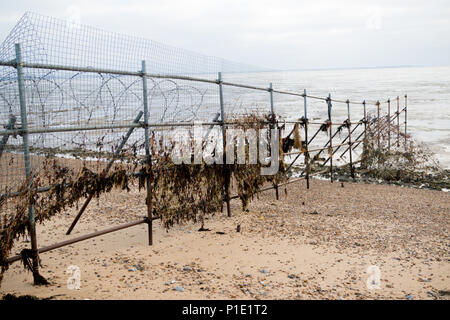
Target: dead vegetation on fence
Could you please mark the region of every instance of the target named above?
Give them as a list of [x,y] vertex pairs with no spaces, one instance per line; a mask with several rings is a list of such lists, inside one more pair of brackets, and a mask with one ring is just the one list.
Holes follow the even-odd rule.
[[[377,122],[367,126],[365,134],[359,166],[355,168],[360,177],[365,178],[379,180],[389,183],[400,184],[406,184],[440,190],[450,188],[450,173],[441,167],[434,153],[428,148],[426,144],[417,142],[410,136],[400,132],[398,127],[394,125],[388,125],[387,118],[380,118]],[[337,174],[346,176],[350,176],[350,167],[347,165],[336,169]]]
[[[0,209],[2,213],[0,224],[0,285],[3,273],[8,269],[7,259],[16,239],[26,235],[29,227],[28,208],[34,206],[36,223],[41,223],[62,212],[67,208],[77,206],[80,199],[92,196],[97,197],[116,188],[129,192],[131,184],[137,184],[139,188],[151,188],[151,199],[146,198],[146,203],[151,202],[153,217],[160,220],[167,229],[178,223],[202,221],[206,217],[222,210],[224,202],[227,175],[233,180],[237,194],[241,201],[244,210],[252,198],[265,183],[279,184],[287,179],[283,161],[280,158],[280,169],[275,176],[264,176],[260,174],[261,164],[217,164],[207,165],[203,160],[201,164],[175,164],[170,157],[171,145],[162,147],[163,141],[153,134],[150,139],[151,153],[149,160],[138,153],[144,146],[135,146],[122,152],[119,161],[116,161],[109,171],[98,170],[105,166],[98,160],[97,171],[89,161],[82,161],[78,168],[69,161],[48,155],[43,160],[43,170],[39,171],[41,175],[35,175],[23,184],[16,197],[4,197],[0,199]],[[251,115],[235,120],[234,128],[261,130],[266,119]],[[52,187],[45,193],[37,193],[38,188],[49,185]],[[246,147],[246,160],[250,150]]]

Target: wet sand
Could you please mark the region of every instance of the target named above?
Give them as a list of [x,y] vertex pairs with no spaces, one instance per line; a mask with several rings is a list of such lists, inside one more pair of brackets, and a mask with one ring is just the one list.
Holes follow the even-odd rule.
[[[383,185],[347,183],[312,180],[311,189],[307,191],[304,181],[288,185],[287,196],[280,187],[280,200],[275,200],[274,190],[263,192],[250,204],[248,212],[242,212],[239,200],[232,201],[233,217],[227,218],[225,213],[219,213],[207,220],[205,226],[211,231],[199,232],[200,223],[179,225],[167,231],[161,227],[159,221],[154,221],[154,246],[148,246],[147,225],[140,225],[41,254],[42,264],[41,273],[53,284],[45,287],[32,286],[32,276],[16,261],[5,274],[0,293],[29,294],[44,298],[52,296],[56,299],[449,299],[450,279],[450,194],[438,191],[414,189]],[[64,235],[77,210],[73,208],[37,228],[40,247],[115,225],[140,219],[146,214],[145,193],[133,188],[130,193],[115,191],[93,201],[70,236]],[[79,290],[67,289],[67,267],[77,265],[81,272],[81,286]],[[380,269],[380,289],[369,289],[365,283],[370,276],[366,271],[372,264]],[[13,252],[17,253],[28,244],[22,239],[17,242]],[[235,231],[240,224],[240,232]]]

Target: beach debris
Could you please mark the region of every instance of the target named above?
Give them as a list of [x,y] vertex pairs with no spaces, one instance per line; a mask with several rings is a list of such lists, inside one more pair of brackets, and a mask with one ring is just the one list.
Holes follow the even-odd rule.
[[188,266],[184,266],[183,269],[185,271],[190,271],[193,269],[191,267],[187,265]]
[[413,300],[414,298],[415,297],[411,294],[409,294],[404,297],[408,300]]
[[300,150],[303,152],[305,152],[306,151],[304,147],[304,141],[302,141],[302,140],[299,128],[301,126],[297,123],[296,123],[293,130],[294,132],[294,143],[293,147],[296,149]]
[[268,273],[268,270],[266,269],[261,269],[261,273],[266,274]]
[[184,292],[185,289],[181,286],[177,286],[173,289],[176,291],[180,292]]
[[210,229],[206,228],[204,228],[203,226],[197,230],[200,232],[211,231]]
[[241,230],[241,226],[239,223],[236,228],[236,232],[238,232],[238,234]]
[[137,270],[140,271],[144,271],[145,269],[145,267],[140,263],[137,264],[132,266]]
[[218,231],[217,230],[216,234],[224,235],[225,233],[226,232]]
[[294,139],[293,139],[289,137],[284,137],[286,138],[282,138],[282,151],[285,153],[289,152],[293,147],[295,142]]
[[440,296],[443,296],[450,295],[450,290],[439,290],[439,292],[438,292]]

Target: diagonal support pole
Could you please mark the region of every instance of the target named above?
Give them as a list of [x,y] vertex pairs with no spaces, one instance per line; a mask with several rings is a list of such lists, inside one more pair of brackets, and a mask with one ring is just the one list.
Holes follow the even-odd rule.
[[[356,138],[356,142],[357,141],[362,137],[362,135],[366,134],[367,127],[367,123],[365,123],[365,128],[363,132]],[[362,142],[360,141],[353,146],[353,150],[355,150]],[[398,118],[398,114],[395,114],[391,119],[390,121],[392,122],[393,121],[397,118]],[[348,146],[343,153],[339,156],[342,157],[348,150]],[[339,148],[335,150],[337,151]],[[383,126],[382,129],[384,128]]]
[[[306,145],[309,146],[315,138],[317,135],[321,130],[320,127],[315,133],[311,139],[308,141],[306,138]],[[291,163],[287,168],[285,171],[287,172],[293,165],[301,155],[303,153],[299,153],[294,159]]]
[[[342,144],[343,144],[349,139],[349,135],[347,135],[341,142],[339,146],[335,148],[332,154],[334,155],[339,149],[340,149]],[[350,132],[350,134],[354,134],[353,133],[359,126],[363,122],[359,122]],[[322,165],[323,166],[325,166],[328,161],[330,160],[330,156]],[[356,139],[357,141],[361,137],[364,132],[363,133],[359,135]],[[348,147],[341,155],[341,156],[347,152],[348,151]]]
[[[122,150],[123,147],[132,133],[135,128],[133,127],[128,129],[128,131],[126,135],[122,138],[122,140],[120,144],[114,153],[112,158],[109,162],[104,170],[103,169],[102,175],[106,175]],[[94,195],[95,194],[90,194],[89,196],[84,203],[79,212],[73,221],[66,233],[66,236],[70,234],[87,207],[92,199]],[[134,123],[138,123],[143,114],[141,110],[133,122]]]

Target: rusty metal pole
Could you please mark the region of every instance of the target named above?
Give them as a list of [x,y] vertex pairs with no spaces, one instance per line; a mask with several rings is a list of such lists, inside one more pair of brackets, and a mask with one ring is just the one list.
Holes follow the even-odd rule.
[[150,175],[152,166],[151,160],[149,140],[149,134],[148,121],[149,117],[148,102],[148,94],[146,72],[146,62],[142,60],[142,74],[143,96],[144,119],[145,129],[144,127],[145,140],[145,150],[147,166],[146,170],[147,170],[146,184],[147,194],[146,198],[148,225],[148,235],[149,245],[153,245],[153,236],[152,223],[153,219],[152,214],[152,188]]
[[332,184],[333,180],[333,161],[332,154],[333,150],[332,143],[333,136],[332,135],[332,125],[331,110],[332,106],[331,101],[331,94],[329,94],[327,99],[328,107],[328,116],[329,136],[329,146],[330,166],[330,181]]
[[405,93],[405,149],[406,151],[407,143],[407,96]]
[[400,135],[400,122],[399,124],[400,119],[399,104],[399,96],[397,96],[397,126],[397,146],[399,149],[400,145],[399,139]]
[[226,148],[226,135],[225,116],[223,96],[222,79],[222,75],[220,71],[218,74],[218,80],[217,82],[219,86],[219,99],[221,111],[221,122],[222,126],[223,144],[223,159],[224,179],[225,179],[224,183],[225,201],[227,205],[227,216],[231,218],[230,195],[229,191],[230,185],[230,178],[229,172],[226,166],[226,156],[225,152]]
[[377,101],[377,128],[378,144],[378,152],[381,152],[380,141],[380,128],[381,130],[380,121],[380,103],[381,102]]
[[[32,183],[31,164],[29,149],[29,141],[27,115],[26,101],[23,70],[23,65],[21,53],[21,46],[17,43],[15,46],[17,69],[17,74],[19,97],[21,117],[21,128],[23,131],[22,135],[23,141],[24,158],[25,166],[25,172],[28,186],[31,187]],[[35,209],[33,205],[30,205],[28,209],[29,231],[31,242],[33,260],[32,264],[34,283],[39,285],[39,257],[37,241],[35,217]]]
[[367,125],[367,121],[366,106],[366,102],[364,99],[363,103],[364,119],[363,117],[364,125],[364,141],[366,137]]
[[304,118],[305,124],[304,122],[305,136],[305,155],[304,157],[305,161],[306,179],[307,189],[311,188],[310,187],[310,176],[309,178],[310,172],[310,163],[308,147],[308,128],[307,107],[307,98],[306,89],[304,89],[303,97],[304,99]]
[[361,156],[361,168],[365,168],[366,166],[365,158],[364,155],[366,151],[367,145],[367,118],[366,101],[364,100],[362,104],[363,104],[363,119],[364,127],[363,136],[364,134],[363,141],[363,152]]
[[[147,223],[147,219],[143,219],[138,221],[125,224],[98,231],[71,239],[51,245],[38,249],[38,253],[44,253],[56,249],[69,245],[82,241],[103,235],[109,233],[117,231],[138,225],[143,223]],[[21,255],[15,255],[17,256],[10,257],[5,260],[9,263],[21,260]],[[154,220],[159,218],[153,218]]]
[[346,105],[347,103],[348,122],[348,126],[347,124],[348,129],[349,151],[350,169],[351,176],[354,180],[355,179],[353,166],[352,155],[352,146],[351,133],[352,135],[351,126],[350,105],[350,102],[347,98]]
[[388,99],[388,128],[388,154],[390,151],[390,145],[391,131],[390,126],[391,122],[390,113],[390,99]]
[[[270,102],[271,118],[272,126],[271,124],[271,129],[273,129],[275,125],[274,103],[273,100],[273,86],[271,82],[269,85]],[[276,196],[276,200],[279,200],[279,189],[278,184],[276,184],[274,185]],[[279,129],[279,137],[281,137],[281,129]]]

